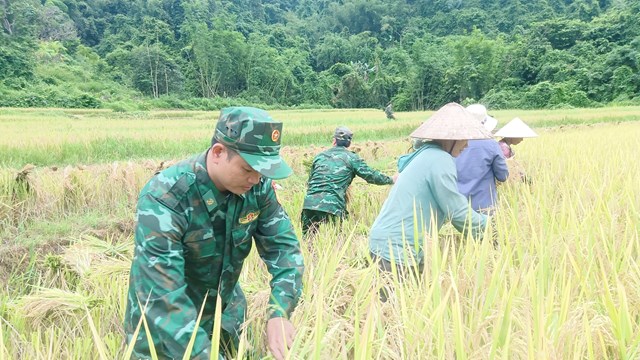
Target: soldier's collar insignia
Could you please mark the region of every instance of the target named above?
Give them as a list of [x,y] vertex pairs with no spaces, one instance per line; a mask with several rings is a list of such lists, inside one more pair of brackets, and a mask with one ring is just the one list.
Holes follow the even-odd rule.
[[276,129],[272,131],[271,138],[273,142],[277,142],[280,137],[280,131]]
[[210,189],[209,191],[208,191],[204,194],[202,198],[207,209],[210,213],[216,206],[217,208],[217,202],[213,193]]
[[260,209],[256,211],[247,213],[244,217],[239,218],[239,223],[242,224],[246,224],[255,221],[258,217],[260,213]]

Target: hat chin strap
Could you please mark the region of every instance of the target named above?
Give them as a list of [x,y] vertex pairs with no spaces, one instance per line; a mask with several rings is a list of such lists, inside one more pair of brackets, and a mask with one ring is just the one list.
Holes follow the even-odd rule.
[[451,147],[447,152],[452,156],[453,156],[452,153],[452,152],[456,145],[456,142],[459,140],[453,140],[452,146]]

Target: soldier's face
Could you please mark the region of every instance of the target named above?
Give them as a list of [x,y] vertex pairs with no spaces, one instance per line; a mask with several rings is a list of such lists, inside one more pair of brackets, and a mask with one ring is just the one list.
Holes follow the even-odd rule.
[[[220,144],[215,144],[211,149],[208,156],[211,157],[210,163],[213,165],[208,169],[209,175],[216,186],[221,192],[228,191],[237,195],[243,194],[250,190],[255,185],[259,183],[261,175],[247,164],[247,163],[239,154],[235,153],[228,156],[230,150]],[[217,145],[221,146],[216,148]]]

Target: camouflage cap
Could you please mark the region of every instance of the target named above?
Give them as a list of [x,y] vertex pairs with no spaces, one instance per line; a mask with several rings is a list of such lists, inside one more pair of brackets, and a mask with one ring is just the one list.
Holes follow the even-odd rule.
[[334,138],[337,140],[344,140],[351,141],[353,137],[353,132],[345,126],[341,126],[336,128],[334,134]]
[[264,176],[273,179],[281,179],[290,176],[292,171],[279,154],[281,141],[282,123],[273,120],[266,111],[251,107],[230,107],[222,109],[213,138],[220,143],[238,152],[243,159],[255,170]]

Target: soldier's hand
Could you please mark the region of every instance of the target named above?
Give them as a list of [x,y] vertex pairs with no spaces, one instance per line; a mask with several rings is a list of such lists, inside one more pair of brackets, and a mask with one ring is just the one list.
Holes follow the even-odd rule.
[[400,173],[397,173],[392,176],[393,181],[394,185],[397,181],[399,174]]
[[270,351],[277,360],[281,360],[285,359],[289,348],[292,346],[295,333],[294,325],[287,319],[281,317],[277,317],[268,320],[266,329],[267,335],[267,344]]

